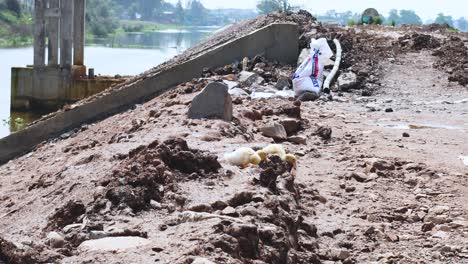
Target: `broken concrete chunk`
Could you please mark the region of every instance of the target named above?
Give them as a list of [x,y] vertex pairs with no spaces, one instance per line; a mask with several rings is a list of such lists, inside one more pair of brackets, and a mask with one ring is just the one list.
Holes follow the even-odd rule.
[[47,236],[46,241],[47,239],[47,244],[48,244],[53,248],[61,248],[64,246],[65,242],[65,240],[63,236],[56,232],[50,232]]
[[200,94],[196,96],[193,100],[190,108],[188,114],[189,118],[196,119],[206,118],[209,119],[221,119],[227,121],[231,121],[233,112],[232,99],[228,92],[228,88],[225,84],[217,82],[212,82],[207,85]]
[[261,128],[262,134],[267,137],[280,140],[286,140],[287,138],[287,133],[283,125],[282,125],[278,123],[273,123],[275,124],[268,125],[264,127]]
[[277,82],[275,86],[275,88],[279,90],[288,89],[290,88],[289,78],[284,77],[280,77]]
[[253,72],[243,71],[239,73],[238,81],[239,81],[243,86],[250,87],[252,84],[261,82],[262,78],[257,74]]
[[244,90],[240,88],[233,88],[228,91],[230,95],[237,96],[249,96],[249,94]]
[[288,141],[293,143],[295,144],[302,145],[306,145],[307,143],[307,139],[305,137],[299,136],[293,136],[288,138]]
[[359,84],[357,75],[355,73],[351,72],[347,72],[340,75],[337,80],[339,88],[342,91],[347,91],[355,89],[358,89]]
[[198,257],[191,263],[194,264],[215,264],[215,263],[205,258]]
[[281,121],[280,122],[280,123],[285,129],[288,135],[289,136],[290,136],[297,133],[300,129],[301,130],[302,125],[300,121],[296,119],[285,119]]
[[369,173],[380,171],[395,170],[395,165],[385,160],[379,159],[377,158],[374,158],[366,160],[366,171]]

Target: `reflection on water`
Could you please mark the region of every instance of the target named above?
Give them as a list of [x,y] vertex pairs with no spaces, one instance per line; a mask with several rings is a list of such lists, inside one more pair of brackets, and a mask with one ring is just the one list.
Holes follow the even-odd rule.
[[[85,48],[85,62],[87,66],[95,69],[96,74],[111,75],[119,74],[122,75],[135,75],[143,72],[164,62],[191,47],[199,43],[209,36],[217,28],[196,28],[180,30],[170,30],[146,33],[131,33],[116,37],[104,39],[95,39],[87,40],[87,44],[92,45]],[[43,113],[10,113],[10,89],[11,67],[20,66],[20,67],[32,64],[33,58],[33,48],[27,48],[0,49],[0,139],[11,132],[22,128],[28,123],[41,117]],[[26,122],[16,122],[22,120]]]

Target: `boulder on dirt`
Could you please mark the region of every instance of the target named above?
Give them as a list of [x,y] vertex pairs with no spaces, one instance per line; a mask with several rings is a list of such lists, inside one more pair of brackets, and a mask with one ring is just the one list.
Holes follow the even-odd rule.
[[294,119],[289,118],[287,119],[281,120],[280,123],[285,129],[288,136],[295,134],[302,129],[302,125],[301,121]]
[[212,82],[207,85],[202,92],[193,99],[191,106],[188,113],[189,118],[196,119],[206,118],[209,119],[221,119],[227,121],[231,121],[233,113],[232,99],[228,92],[228,86],[222,83],[216,82]]
[[347,91],[360,88],[359,87],[359,84],[358,77],[355,73],[351,72],[347,72],[340,75],[337,80],[339,90],[343,91]]
[[268,125],[261,128],[262,134],[267,137],[269,137],[278,140],[286,140],[287,138],[287,133],[283,125],[282,125],[278,123],[274,123],[269,125]]
[[253,84],[259,82],[260,79],[261,81],[261,77],[256,73],[247,71],[242,71],[241,73],[240,71],[238,78],[238,82],[245,87],[249,87]]
[[374,158],[366,160],[366,170],[368,173],[372,173],[378,171],[395,170],[395,165],[385,160],[376,158]]
[[290,88],[290,85],[289,78],[284,77],[280,77],[277,82],[275,86],[275,88],[279,90],[288,89]]
[[47,239],[47,244],[49,245],[53,248],[60,248],[64,246],[65,242],[64,237],[58,233],[56,232],[50,232],[47,236],[46,241]]

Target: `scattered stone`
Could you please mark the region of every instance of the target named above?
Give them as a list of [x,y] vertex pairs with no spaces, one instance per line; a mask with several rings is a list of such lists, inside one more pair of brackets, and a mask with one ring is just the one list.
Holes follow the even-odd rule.
[[275,86],[275,88],[279,90],[288,89],[290,88],[289,78],[284,77],[280,77],[277,82]]
[[330,140],[332,136],[332,129],[328,127],[319,127],[316,132],[317,135],[324,140]]
[[295,134],[302,129],[302,122],[296,119],[283,119],[285,120],[281,120],[280,123],[285,129],[288,136]]
[[151,243],[151,241],[147,239],[139,237],[127,236],[129,237],[109,237],[93,240],[89,240],[82,243],[79,247],[79,249],[87,251],[110,251],[108,252],[117,251],[123,251],[134,248],[141,247],[145,246]]
[[253,121],[262,120],[263,118],[263,117],[262,113],[256,110],[246,110],[242,112],[242,115],[247,118]]
[[385,111],[387,113],[391,113],[395,111],[391,108],[386,108]]
[[303,145],[307,145],[307,139],[305,137],[299,136],[291,136],[293,137],[288,137],[287,141],[294,143],[294,144]]
[[249,87],[255,83],[257,83],[261,78],[257,73],[245,71],[243,71],[239,73],[238,80],[244,87]]
[[223,211],[222,209],[221,215],[231,216],[233,217],[237,217],[238,215],[238,214],[235,209],[236,208],[234,208],[230,206],[228,207],[226,207]]
[[391,171],[395,170],[395,165],[389,162],[382,159],[374,158],[366,160],[366,169],[367,173],[373,173],[377,171],[385,171],[389,170]]
[[436,206],[429,209],[429,213],[432,214],[437,215],[441,215],[449,211],[450,209],[450,207],[448,206],[442,205],[440,206]]
[[192,206],[191,205],[188,209],[189,211],[200,212],[205,212],[210,213],[214,210],[213,209],[210,205],[206,204],[197,204]]
[[61,229],[67,225],[75,223],[79,217],[85,213],[86,209],[82,201],[71,200],[63,206],[55,211],[55,213],[49,218],[49,222],[46,228],[46,230],[52,231],[53,230]]
[[64,246],[65,242],[65,240],[63,236],[56,232],[50,232],[47,236],[46,241],[47,239],[47,244],[53,248],[61,248]]
[[432,230],[435,226],[435,224],[430,222],[431,223],[427,223],[423,224],[423,226],[421,228],[422,232],[428,232]]
[[354,179],[359,182],[362,183],[368,181],[368,177],[363,173],[353,172],[352,174],[351,172],[350,178]]
[[358,81],[358,77],[355,73],[351,72],[347,72],[340,75],[337,80],[337,83],[340,91],[347,91],[355,89],[358,89],[360,84]]
[[230,95],[235,96],[249,96],[249,95],[244,89],[240,88],[232,88],[234,89],[229,89],[228,92]]
[[410,134],[406,132],[405,131],[402,135],[403,137],[408,138],[410,137]]
[[194,264],[215,264],[215,263],[205,258],[199,257],[198,257],[191,263]]
[[330,254],[332,259],[337,261],[340,260],[344,260],[348,259],[351,255],[349,251],[345,250],[337,249],[333,249]]
[[399,240],[399,236],[393,233],[386,233],[387,237],[387,239],[391,242],[398,242]]
[[266,126],[261,128],[262,133],[264,136],[272,138],[278,140],[286,140],[287,138],[287,133],[283,125],[282,125],[278,123],[274,123],[274,124]]
[[200,94],[196,96],[193,100],[188,113],[189,118],[196,119],[206,118],[211,119],[221,119],[227,121],[231,121],[233,112],[232,99],[228,92],[228,88],[225,84],[216,82],[212,82],[207,85]]

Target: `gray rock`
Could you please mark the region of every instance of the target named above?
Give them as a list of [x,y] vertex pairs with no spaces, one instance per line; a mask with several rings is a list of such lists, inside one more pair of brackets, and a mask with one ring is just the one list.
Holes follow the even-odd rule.
[[233,88],[228,91],[230,95],[237,96],[249,96],[249,94],[244,90],[240,88]]
[[395,170],[395,165],[385,160],[380,159],[376,158],[371,158],[373,159],[367,159],[366,162],[366,170],[368,173],[372,173],[378,171],[385,171],[389,170],[391,171]]
[[284,77],[280,77],[277,82],[275,86],[276,89],[281,90],[285,89],[289,89],[290,87],[289,79]]
[[188,117],[194,119],[208,118],[209,119],[221,119],[227,121],[232,121],[233,112],[232,99],[228,92],[228,88],[225,84],[216,82],[212,82],[207,85],[200,94],[196,96],[193,100],[188,113]]
[[352,72],[347,72],[342,74],[338,77],[337,81],[339,88],[342,91],[348,91],[353,89],[357,89],[359,85],[358,78],[356,74]]
[[307,139],[305,137],[299,136],[293,136],[288,138],[288,141],[299,145],[306,145],[307,143]]
[[228,89],[232,89],[238,87],[239,85],[239,83],[234,81],[224,80],[223,79],[223,83],[227,85],[228,87]]
[[283,125],[276,123],[269,125],[261,128],[262,134],[267,137],[274,138],[272,139],[286,140],[287,138],[287,134],[285,129]]
[[199,257],[198,257],[191,263],[194,264],[215,264],[215,263],[205,258]]
[[295,119],[288,118],[288,119],[281,120],[280,123],[285,129],[289,137],[290,136],[294,134],[295,134],[301,129],[302,125],[300,121]]
[[257,74],[253,72],[243,71],[239,73],[238,80],[242,85],[250,87],[252,84],[257,83],[258,83],[258,81],[261,77]]
[[60,233],[54,232],[50,232],[47,236],[46,241],[47,239],[47,244],[48,244],[53,248],[60,248],[64,246],[65,242],[64,237],[59,234]]

